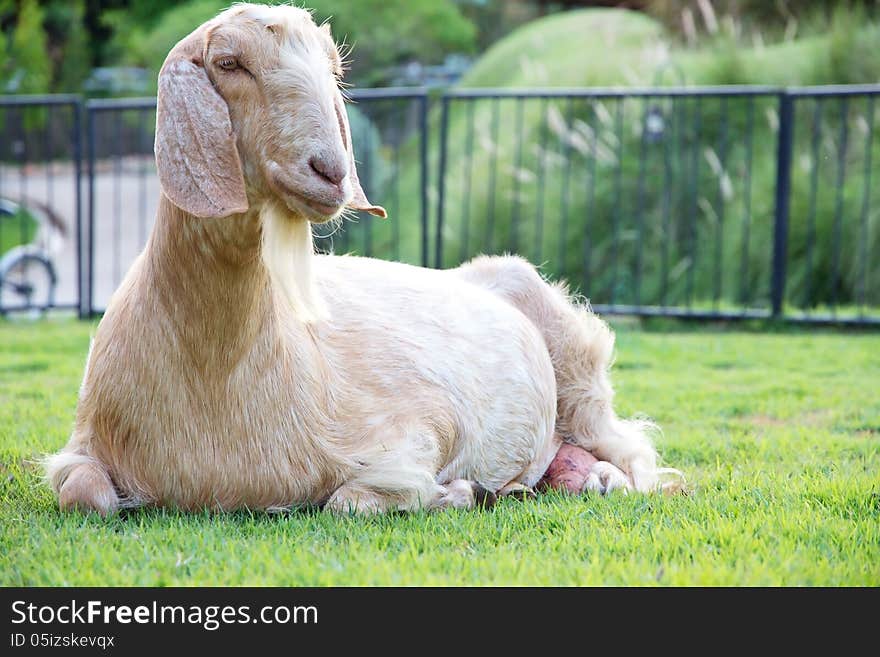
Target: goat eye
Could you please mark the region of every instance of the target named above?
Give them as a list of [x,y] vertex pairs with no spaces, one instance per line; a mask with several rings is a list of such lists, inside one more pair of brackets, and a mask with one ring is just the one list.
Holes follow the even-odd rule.
[[229,71],[234,70],[239,67],[239,65],[236,59],[232,57],[223,57],[218,62],[218,66],[223,69]]

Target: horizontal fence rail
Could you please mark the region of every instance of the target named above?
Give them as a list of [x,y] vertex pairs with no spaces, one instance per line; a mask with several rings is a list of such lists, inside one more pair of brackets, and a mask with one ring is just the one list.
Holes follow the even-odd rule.
[[[360,179],[371,201],[388,209],[389,221],[358,211],[344,221],[315,226],[315,247],[320,252],[349,253],[437,267],[453,267],[480,253],[517,253],[540,265],[547,275],[564,278],[600,312],[700,319],[762,319],[880,325],[880,216],[876,167],[880,152],[878,84],[783,89],[763,86],[626,89],[459,89],[436,94],[420,88],[353,90],[348,110]],[[0,312],[39,306],[77,308],[81,316],[101,312],[151,232],[160,190],[154,162],[155,97],[83,101],[78,96],[0,97]]]

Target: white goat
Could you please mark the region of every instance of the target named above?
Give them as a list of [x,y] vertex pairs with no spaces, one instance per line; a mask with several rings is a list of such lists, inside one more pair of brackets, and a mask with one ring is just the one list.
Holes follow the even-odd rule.
[[272,508],[321,503],[334,510],[376,511],[472,505],[538,483],[563,440],[585,447],[603,461],[590,485],[603,491],[622,486],[648,492],[658,487],[657,457],[643,424],[615,416],[608,374],[614,337],[602,320],[570,300],[563,286],[547,284],[530,264],[518,257],[481,257],[455,270],[437,271],[365,258],[314,255],[310,225],[338,217],[347,206],[385,217],[385,210],[368,202],[358,182],[339,79],[342,65],[327,25],[317,26],[305,9],[238,4],[195,30],[170,52],[159,76],[156,155],[162,190],[157,220],[148,243],[113,296],[93,340],[80,393],[75,428],[65,449],[47,460],[47,474],[63,508],[88,508],[106,514],[122,506],[148,504],[194,508]]

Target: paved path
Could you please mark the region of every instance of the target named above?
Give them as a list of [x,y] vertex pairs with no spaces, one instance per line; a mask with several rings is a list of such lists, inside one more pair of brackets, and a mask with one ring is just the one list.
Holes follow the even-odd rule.
[[[142,250],[154,222],[159,194],[159,185],[151,159],[139,158],[116,163],[99,164],[95,178],[94,287],[94,306],[99,309],[104,307],[134,259]],[[0,171],[0,196],[19,201],[23,198],[46,204],[54,210],[64,224],[63,237],[56,231],[41,229],[35,241],[52,255],[58,276],[56,302],[60,304],[77,304],[77,267],[75,174],[69,165],[53,165],[51,175],[43,165],[18,169],[3,167]],[[88,176],[82,175],[82,219],[85,224],[88,218]]]

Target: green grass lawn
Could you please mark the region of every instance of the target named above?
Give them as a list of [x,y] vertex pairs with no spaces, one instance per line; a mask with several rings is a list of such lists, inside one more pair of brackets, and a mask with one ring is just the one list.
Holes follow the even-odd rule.
[[171,511],[141,510],[110,518],[60,514],[49,491],[41,485],[33,460],[64,445],[73,420],[78,386],[93,324],[51,319],[40,323],[0,322],[0,585],[835,585],[878,586],[880,572],[880,335],[826,332],[765,332],[667,324],[649,331],[618,321],[618,355],[614,373],[620,412],[651,414],[665,429],[658,443],[667,463],[686,471],[691,491],[689,496],[624,496],[569,498],[547,494],[525,504],[506,499],[492,510],[342,518],[314,511],[271,516],[262,514],[183,514]]

